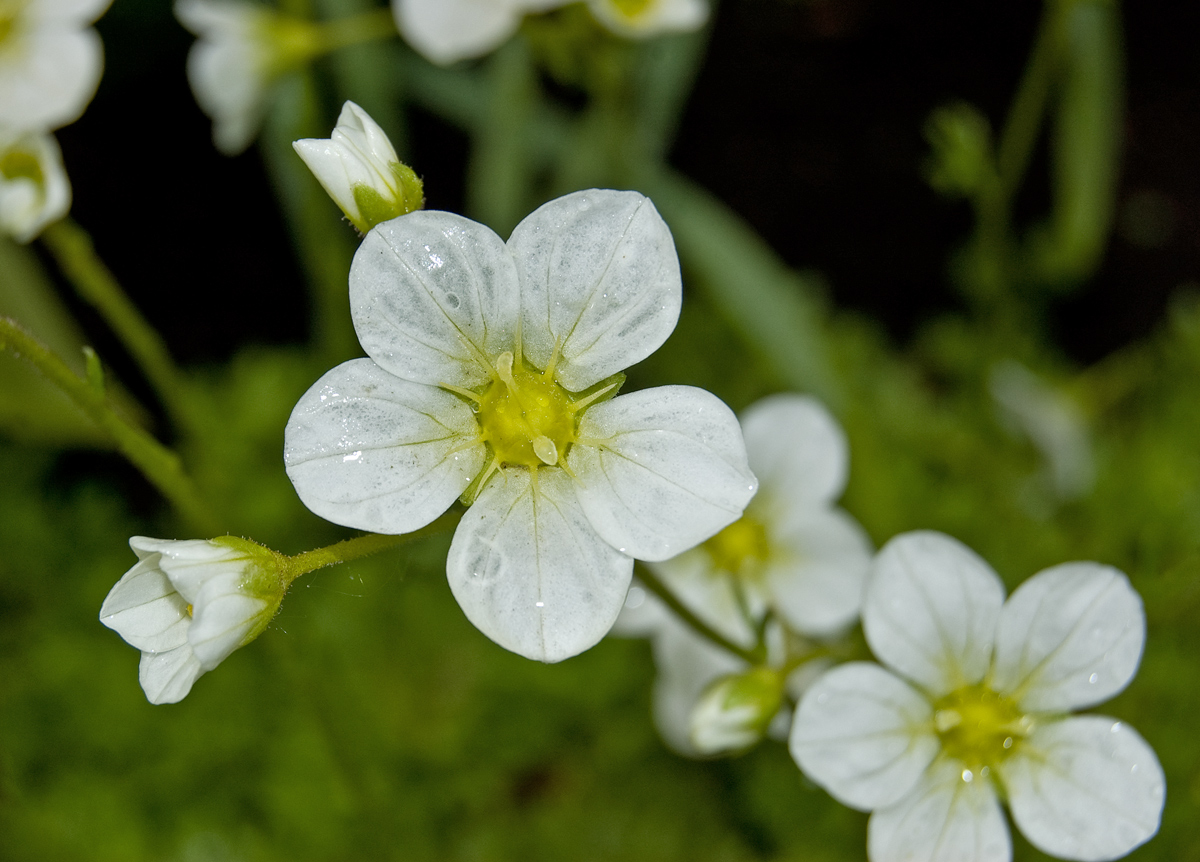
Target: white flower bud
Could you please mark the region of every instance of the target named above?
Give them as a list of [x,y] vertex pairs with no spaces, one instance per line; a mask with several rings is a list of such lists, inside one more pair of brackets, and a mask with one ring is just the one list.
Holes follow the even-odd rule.
[[140,559],[109,592],[100,612],[100,621],[143,652],[138,677],[149,701],[156,704],[177,702],[187,695],[198,676],[213,669],[233,651],[258,637],[277,612],[287,587],[281,571],[280,557],[270,550],[247,540],[229,536],[208,540],[173,541],[134,536],[129,543]]
[[756,667],[742,673],[725,676],[712,683],[701,695],[691,713],[689,731],[692,744],[700,754],[713,755],[746,749],[759,741],[780,709],[783,692],[783,679],[777,671],[768,667]]
[[306,139],[295,141],[293,147],[326,191],[360,233],[364,234],[377,224],[421,208],[423,204],[423,186],[413,171],[401,162],[383,129],[357,104],[346,101],[330,139]]
[[61,159],[61,154],[54,137],[44,134],[9,135],[0,129],[0,231],[11,235],[19,242],[25,243],[35,238],[46,225],[63,217],[70,208],[71,190]]

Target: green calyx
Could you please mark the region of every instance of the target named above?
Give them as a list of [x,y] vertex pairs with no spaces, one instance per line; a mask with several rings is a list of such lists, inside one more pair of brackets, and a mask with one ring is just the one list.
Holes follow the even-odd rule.
[[346,213],[355,228],[362,234],[381,223],[423,208],[424,204],[423,182],[410,167],[398,162],[391,162],[390,166],[394,183],[390,183],[392,195],[386,196],[374,187],[361,183],[353,186],[352,190],[356,213]]
[[1014,700],[997,693],[984,684],[963,687],[943,697],[934,704],[934,725],[945,753],[961,762],[971,770],[986,775],[985,769],[994,768],[1016,750],[1020,743],[1032,730],[1032,719],[1020,710]]

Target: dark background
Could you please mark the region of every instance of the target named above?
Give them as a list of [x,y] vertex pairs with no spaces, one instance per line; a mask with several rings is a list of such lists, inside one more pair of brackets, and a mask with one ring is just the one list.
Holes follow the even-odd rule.
[[[1032,41],[1042,4],[1025,0],[936,0],[905,4],[879,0],[725,0],[716,15],[708,58],[690,102],[671,160],[743,214],[791,264],[824,272],[837,304],[881,318],[900,345],[928,318],[958,304],[944,274],[947,255],[971,228],[966,204],[941,199],[924,184],[922,125],[932,108],[958,98],[973,102],[1000,126]],[[209,121],[198,109],[185,82],[184,59],[192,40],[161,0],[118,0],[99,24],[109,62],[96,99],[79,122],[58,132],[75,192],[74,217],[93,233],[101,254],[184,363],[223,359],[245,342],[297,342],[305,337],[306,318],[301,277],[256,150],[229,160],[211,146]],[[1200,183],[1195,166],[1200,149],[1200,60],[1196,49],[1200,12],[1195,4],[1131,4],[1125,9],[1128,97],[1124,164],[1116,233],[1098,277],[1055,307],[1052,328],[1065,354],[1087,364],[1154,329],[1172,292],[1200,275]],[[425,179],[429,206],[460,211],[466,140],[428,113],[412,112],[410,160]],[[1031,217],[1045,210],[1045,158],[1035,162],[1021,207]],[[100,326],[87,326],[100,348],[122,370]]]

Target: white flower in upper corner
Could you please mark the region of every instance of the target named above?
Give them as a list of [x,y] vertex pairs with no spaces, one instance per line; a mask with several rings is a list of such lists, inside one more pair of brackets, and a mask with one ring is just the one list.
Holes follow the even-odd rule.
[[0,127],[0,232],[7,233],[19,242],[29,242],[39,234],[44,227],[66,215],[71,205],[71,188],[61,161],[61,153],[53,136],[46,134],[11,135]]
[[873,651],[890,670],[865,662],[845,664],[825,674],[811,686],[798,707],[790,738],[791,753],[807,775],[848,806],[873,811],[868,826],[868,855],[872,861],[937,860],[944,862],[1007,862],[1011,857],[1010,838],[997,797],[1006,798],[1015,824],[1034,846],[1051,855],[1090,862],[1121,857],[1156,834],[1165,798],[1165,778],[1153,750],[1129,725],[1100,715],[1072,716],[1067,711],[1096,705],[1124,689],[1136,672],[1146,635],[1141,601],[1122,572],[1096,563],[1078,562],[1051,567],[1028,579],[1005,603],[1003,585],[988,565],[962,544],[940,533],[918,532],[896,537],[881,552],[872,566],[863,613],[864,632]]
[[[781,394],[758,401],[744,412],[741,422],[751,469],[760,480],[759,492],[746,508],[744,516],[698,548],[650,567],[682,603],[709,625],[739,646],[754,647],[758,625],[769,610],[796,634],[826,639],[848,628],[859,615],[864,580],[873,549],[863,529],[834,503],[846,485],[849,459],[847,441],[836,421],[819,402],[808,396]],[[746,669],[743,662],[693,633],[641,587],[632,592],[615,630],[617,634],[653,636],[658,675],[654,696],[656,724],[669,746],[686,755],[717,753],[695,741],[691,719],[700,694],[722,676]],[[803,668],[788,679],[788,691],[797,695],[810,675]]]
[[355,255],[350,275],[350,303],[356,330],[369,359],[352,360],[331,370],[300,399],[285,429],[285,463],[298,494],[309,509],[336,523],[381,533],[407,533],[430,523],[460,497],[471,505],[455,531],[447,562],[449,584],[468,618],[496,643],[530,658],[556,662],[590,648],[611,628],[628,591],[634,558],[662,560],[696,544],[740,517],[756,487],[736,419],[724,404],[704,390],[672,385],[614,397],[624,377],[619,371],[656,351],[674,328],[681,302],[681,277],[670,232],[648,199],[634,192],[594,190],[567,195],[541,207],[519,224],[506,244],[486,227],[454,214],[424,210],[381,224],[369,232]]
[[545,11],[565,5],[572,0],[392,0],[392,7],[397,26],[406,41],[430,61],[445,65],[490,53],[513,36],[526,14]]
[[120,634],[128,643],[142,651],[138,678],[150,703],[176,703],[185,697],[198,677],[217,666],[236,649],[252,641],[266,628],[278,609],[286,590],[276,554],[255,543],[234,537],[179,541],[132,537],[130,545],[140,559],[111,590],[104,602],[99,616],[102,623]]
[[269,90],[279,77],[320,53],[323,48],[316,29],[309,22],[281,15],[264,6],[237,0],[178,0],[175,6],[176,18],[198,38],[188,55],[187,75],[195,97],[202,110],[213,119],[213,140],[219,151],[230,156],[240,154],[256,136],[264,118]]
[[596,19],[615,34],[629,38],[643,38],[664,33],[695,31],[706,23],[709,13],[708,0],[587,0],[588,7]]
[[98,34],[90,25],[107,9],[111,0],[0,0],[0,126],[29,131],[43,131],[60,127],[77,120],[95,93],[103,69],[103,50]]
[[400,161],[386,134],[363,109],[351,101],[346,101],[330,139],[306,139],[295,141],[292,146],[359,232],[364,234],[377,224],[421,208],[424,204],[422,183],[412,170]]

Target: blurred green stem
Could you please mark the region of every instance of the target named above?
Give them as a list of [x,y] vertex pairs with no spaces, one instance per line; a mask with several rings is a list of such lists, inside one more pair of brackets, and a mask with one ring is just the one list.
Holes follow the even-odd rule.
[[635,561],[636,574],[641,583],[664,603],[683,622],[697,634],[752,665],[761,664],[765,659],[765,653],[761,646],[752,650],[739,646],[722,635],[702,620],[676,597],[666,585],[646,565]]
[[319,569],[355,560],[403,545],[415,540],[453,529],[462,517],[464,510],[454,507],[423,528],[409,533],[396,535],[368,534],[285,558],[283,576],[288,584],[300,576]]
[[92,239],[84,229],[68,216],[46,228],[41,237],[46,247],[50,250],[64,275],[70,280],[80,297],[97,310],[144,373],[176,427],[188,430],[192,429],[186,402],[186,386],[161,337],[130,300],[105,264],[96,253]]
[[200,532],[211,535],[220,532],[217,520],[182,467],[179,457],[140,428],[131,424],[114,411],[95,375],[91,381],[78,376],[57,356],[10,318],[0,317],[0,349],[5,349],[29,362],[65,393],[95,424],[111,437],[117,448]]
[[331,52],[346,47],[372,41],[392,38],[398,35],[396,25],[390,9],[383,8],[364,13],[322,22],[315,25],[323,52]]

